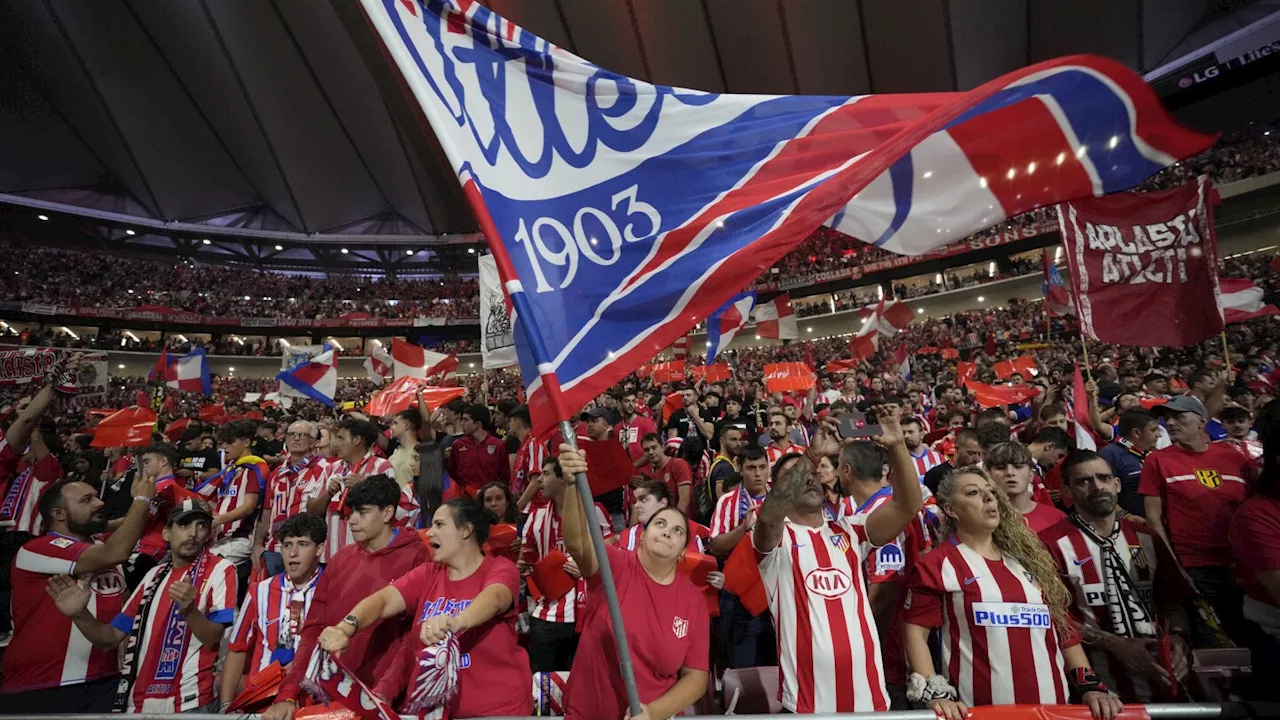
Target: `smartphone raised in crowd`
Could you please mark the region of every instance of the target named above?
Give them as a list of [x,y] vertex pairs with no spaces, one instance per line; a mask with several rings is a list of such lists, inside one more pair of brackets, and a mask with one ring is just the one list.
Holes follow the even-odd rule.
[[865,413],[858,411],[854,411],[838,416],[840,436],[847,438],[867,438],[883,435],[883,430],[879,424],[869,423]]

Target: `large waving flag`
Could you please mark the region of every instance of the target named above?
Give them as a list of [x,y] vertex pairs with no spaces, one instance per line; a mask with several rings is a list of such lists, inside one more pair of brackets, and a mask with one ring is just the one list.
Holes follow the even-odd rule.
[[386,377],[390,374],[393,363],[392,357],[381,347],[372,351],[370,355],[363,364],[367,377],[373,382],[380,385],[385,381]]
[[1085,382],[1078,363],[1074,368],[1073,389],[1071,407],[1072,424],[1071,434],[1074,439],[1077,449],[1098,450],[1098,444],[1091,430],[1092,424],[1089,416],[1088,397],[1085,388]]
[[737,334],[747,323],[756,298],[754,291],[738,294],[707,319],[707,331],[708,343],[706,357],[707,365],[714,362],[720,350],[726,348]]
[[828,97],[717,94],[651,84],[605,70],[516,26],[474,0],[360,0],[365,13],[454,170],[495,258],[503,286],[519,317],[515,341],[537,432],[566,417],[671,344],[823,223],[892,252],[917,255],[1039,206],[1126,189],[1213,142],[1174,123],[1139,76],[1119,63],[1095,56],[1075,56],[1029,66],[964,93]]
[[449,356],[444,354],[427,350],[415,344],[397,338],[393,341],[391,354],[392,358],[395,378],[408,377],[423,379],[432,374],[430,370],[441,363],[448,360]]
[[767,303],[762,303],[755,308],[754,315],[757,324],[755,333],[764,338],[784,340],[795,339],[799,337],[797,320],[792,309],[789,294],[784,293],[775,297]]
[[1280,314],[1280,309],[1271,304],[1264,304],[1263,299],[1264,294],[1262,289],[1256,286],[1253,280],[1246,278],[1223,278],[1219,277],[1220,292],[1219,303],[1223,310],[1226,323],[1235,323],[1266,316]]
[[333,347],[327,347],[325,351],[306,362],[298,365],[291,369],[282,371],[277,375],[277,379],[287,387],[292,389],[305,396],[333,407],[336,390],[338,357]]
[[184,391],[211,395],[211,377],[205,349],[196,347],[186,355],[178,358],[168,357],[164,372],[166,386]]

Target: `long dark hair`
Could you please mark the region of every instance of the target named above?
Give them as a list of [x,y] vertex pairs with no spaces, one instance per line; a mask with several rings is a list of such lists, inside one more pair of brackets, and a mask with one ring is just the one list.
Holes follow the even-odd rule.
[[485,484],[476,495],[474,499],[477,505],[488,512],[485,502],[485,496],[490,489],[496,488],[500,489],[505,497],[507,505],[505,515],[495,518],[495,522],[503,523],[518,524],[519,519],[516,507],[516,501],[507,484],[500,481],[495,481]]
[[429,525],[435,510],[441,506],[446,477],[444,451],[438,442],[431,441],[418,444],[415,448],[419,459],[419,473],[414,482],[414,491],[419,503],[424,525]]
[[478,546],[483,546],[487,540],[493,516],[481,505],[468,498],[456,498],[447,502],[443,506],[451,510],[455,524],[460,528],[464,526],[471,526],[473,533],[472,537]]

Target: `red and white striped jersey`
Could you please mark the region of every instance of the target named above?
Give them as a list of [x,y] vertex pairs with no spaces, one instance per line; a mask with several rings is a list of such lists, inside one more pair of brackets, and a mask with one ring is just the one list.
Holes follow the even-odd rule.
[[[330,463],[325,471],[317,473],[316,477],[308,481],[303,502],[319,495],[331,480],[354,474],[364,477],[383,474],[395,480],[394,470],[389,460],[377,456],[370,450],[354,467],[346,461],[340,460]],[[350,511],[344,504],[348,489],[344,486],[331,499],[326,510],[326,521],[328,526],[325,557],[331,558],[343,548],[355,542],[347,522]],[[398,526],[407,527],[416,524],[420,509],[410,484],[403,487],[394,523]]]
[[[553,550],[565,551],[561,522],[553,504],[547,503],[534,509],[525,523],[521,549],[521,559],[534,565]],[[580,595],[585,593],[585,581],[579,579],[575,588],[560,598],[542,598],[531,600],[530,609],[533,617],[550,622],[572,623],[575,619],[575,611]],[[605,539],[612,538],[613,532],[610,517],[601,504],[596,502],[595,507],[597,522]],[[576,501],[576,497],[569,500]]]
[[116,652],[96,649],[67,616],[58,611],[45,591],[49,576],[68,574],[87,584],[91,593],[87,611],[100,622],[109,622],[120,612],[125,600],[125,579],[118,566],[87,576],[76,571],[76,563],[81,554],[97,543],[52,533],[29,540],[19,550],[13,563],[11,604],[14,633],[3,658],[3,692],[11,693],[83,683],[115,675],[119,672]]
[[780,672],[780,700],[785,709],[797,713],[844,712],[876,712],[888,710],[889,702],[885,688],[878,634],[863,573],[863,563],[872,549],[863,528],[841,520],[814,528],[786,521],[780,545],[763,553],[756,547],[756,555],[777,635]]
[[[709,528],[692,520],[688,520],[688,526],[687,549],[701,553],[705,553],[711,537]],[[620,549],[635,552],[643,535],[643,527],[639,524],[634,524],[625,529],[620,535],[618,545]]]
[[766,456],[770,469],[774,466],[779,459],[788,454],[805,452],[807,447],[793,443],[789,445],[787,449],[781,449],[772,442],[765,447]]
[[[196,564],[175,570],[168,564],[159,565],[148,572],[121,612],[112,622],[112,626],[127,634],[131,632],[149,587],[155,587],[148,617],[137,618],[143,624],[138,647],[138,672],[130,694],[129,712],[167,713],[186,712],[206,705],[216,699],[215,667],[219,646],[205,647],[176,610],[168,592],[171,585],[181,579],[190,581],[197,589],[197,610],[215,623],[230,625],[234,619],[237,581],[234,564],[206,551],[199,563],[199,574],[193,581],[189,576]],[[153,582],[163,570],[166,575]]]
[[[250,455],[242,457],[196,487],[195,492],[210,500],[213,505],[214,516],[229,513],[241,507],[249,495],[261,496],[269,474],[267,463],[259,457]],[[227,538],[250,537],[253,533],[255,513],[246,517],[215,527],[212,534],[212,543]]]
[[738,485],[722,495],[717,501],[712,517],[710,529],[712,538],[734,530],[741,524],[749,512],[756,509],[763,502],[765,495],[753,498],[740,482]]
[[[1179,604],[1195,596],[1195,592],[1165,543],[1147,526],[1122,518],[1109,540],[1128,578],[1127,586],[1119,587],[1115,579],[1107,578],[1105,552],[1097,541],[1068,518],[1039,533],[1073,595],[1072,616],[1079,622],[1087,622],[1106,632],[1126,637],[1156,638],[1160,608]],[[1091,646],[1086,646],[1090,664],[1106,684],[1126,702],[1149,702],[1159,697],[1158,688],[1140,675],[1130,675],[1122,662],[1113,655]],[[1122,595],[1139,604],[1123,617]]]
[[245,674],[261,671],[275,660],[286,666],[292,661],[300,640],[302,628],[311,605],[317,583],[324,570],[322,564],[307,582],[297,588],[283,572],[250,586],[247,596],[234,625],[228,647],[230,651],[250,653]]
[[3,491],[3,499],[0,503],[0,528],[38,535],[42,532],[42,521],[38,508],[39,497],[47,487],[63,475],[63,470],[58,460],[50,453],[34,463],[22,458],[16,465],[16,472],[8,486]]
[[926,473],[935,466],[942,464],[945,460],[940,453],[922,444],[918,449],[919,454],[909,453],[915,466],[919,478],[923,478]]
[[304,510],[303,491],[316,475],[323,474],[328,462],[319,455],[311,454],[294,463],[285,462],[278,466],[272,473],[266,484],[266,488],[262,496],[262,518],[269,523],[265,540],[265,550],[278,552],[279,548],[278,530],[286,520]]
[[[914,520],[892,542],[874,549],[867,555],[866,568],[868,585],[891,582],[904,584],[911,574],[917,559],[933,547],[933,538],[929,507],[936,511],[936,501],[928,489],[922,486],[921,490],[926,497],[925,505]],[[894,628],[888,633],[882,655],[886,684],[904,685],[906,661],[902,644],[901,626],[902,610],[900,605],[894,611],[891,621]],[[851,502],[845,503],[842,510],[851,523],[858,526],[864,526],[868,517],[892,498],[892,488],[887,487],[880,490],[858,508],[854,509]]]
[[[969,706],[1021,704],[1065,704],[1068,700],[1064,662],[1049,608],[1030,574],[1014,559],[988,560],[963,544],[950,539],[918,560],[904,604],[906,623],[942,630],[942,672],[957,689],[961,700]],[[1065,647],[1080,643],[1071,627]]]
[[510,481],[510,489],[514,497],[519,498],[524,492],[534,477],[541,473],[542,465],[546,458],[547,453],[545,444],[538,442],[534,434],[530,433],[521,445],[516,455]]

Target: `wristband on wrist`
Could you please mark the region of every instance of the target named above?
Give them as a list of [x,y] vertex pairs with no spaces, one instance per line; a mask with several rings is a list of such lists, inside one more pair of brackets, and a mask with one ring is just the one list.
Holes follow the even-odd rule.
[[152,502],[152,498],[145,496],[139,495],[133,497],[133,501],[141,501],[149,504]]
[[906,689],[906,697],[908,701],[921,707],[927,707],[930,702],[941,699],[958,700],[958,691],[941,675],[933,675],[926,679],[921,673],[912,673],[907,682]]
[[1067,679],[1070,692],[1070,699],[1072,703],[1078,704],[1083,702],[1083,697],[1086,693],[1095,692],[1110,693],[1109,689],[1091,668],[1086,666],[1067,670]]

